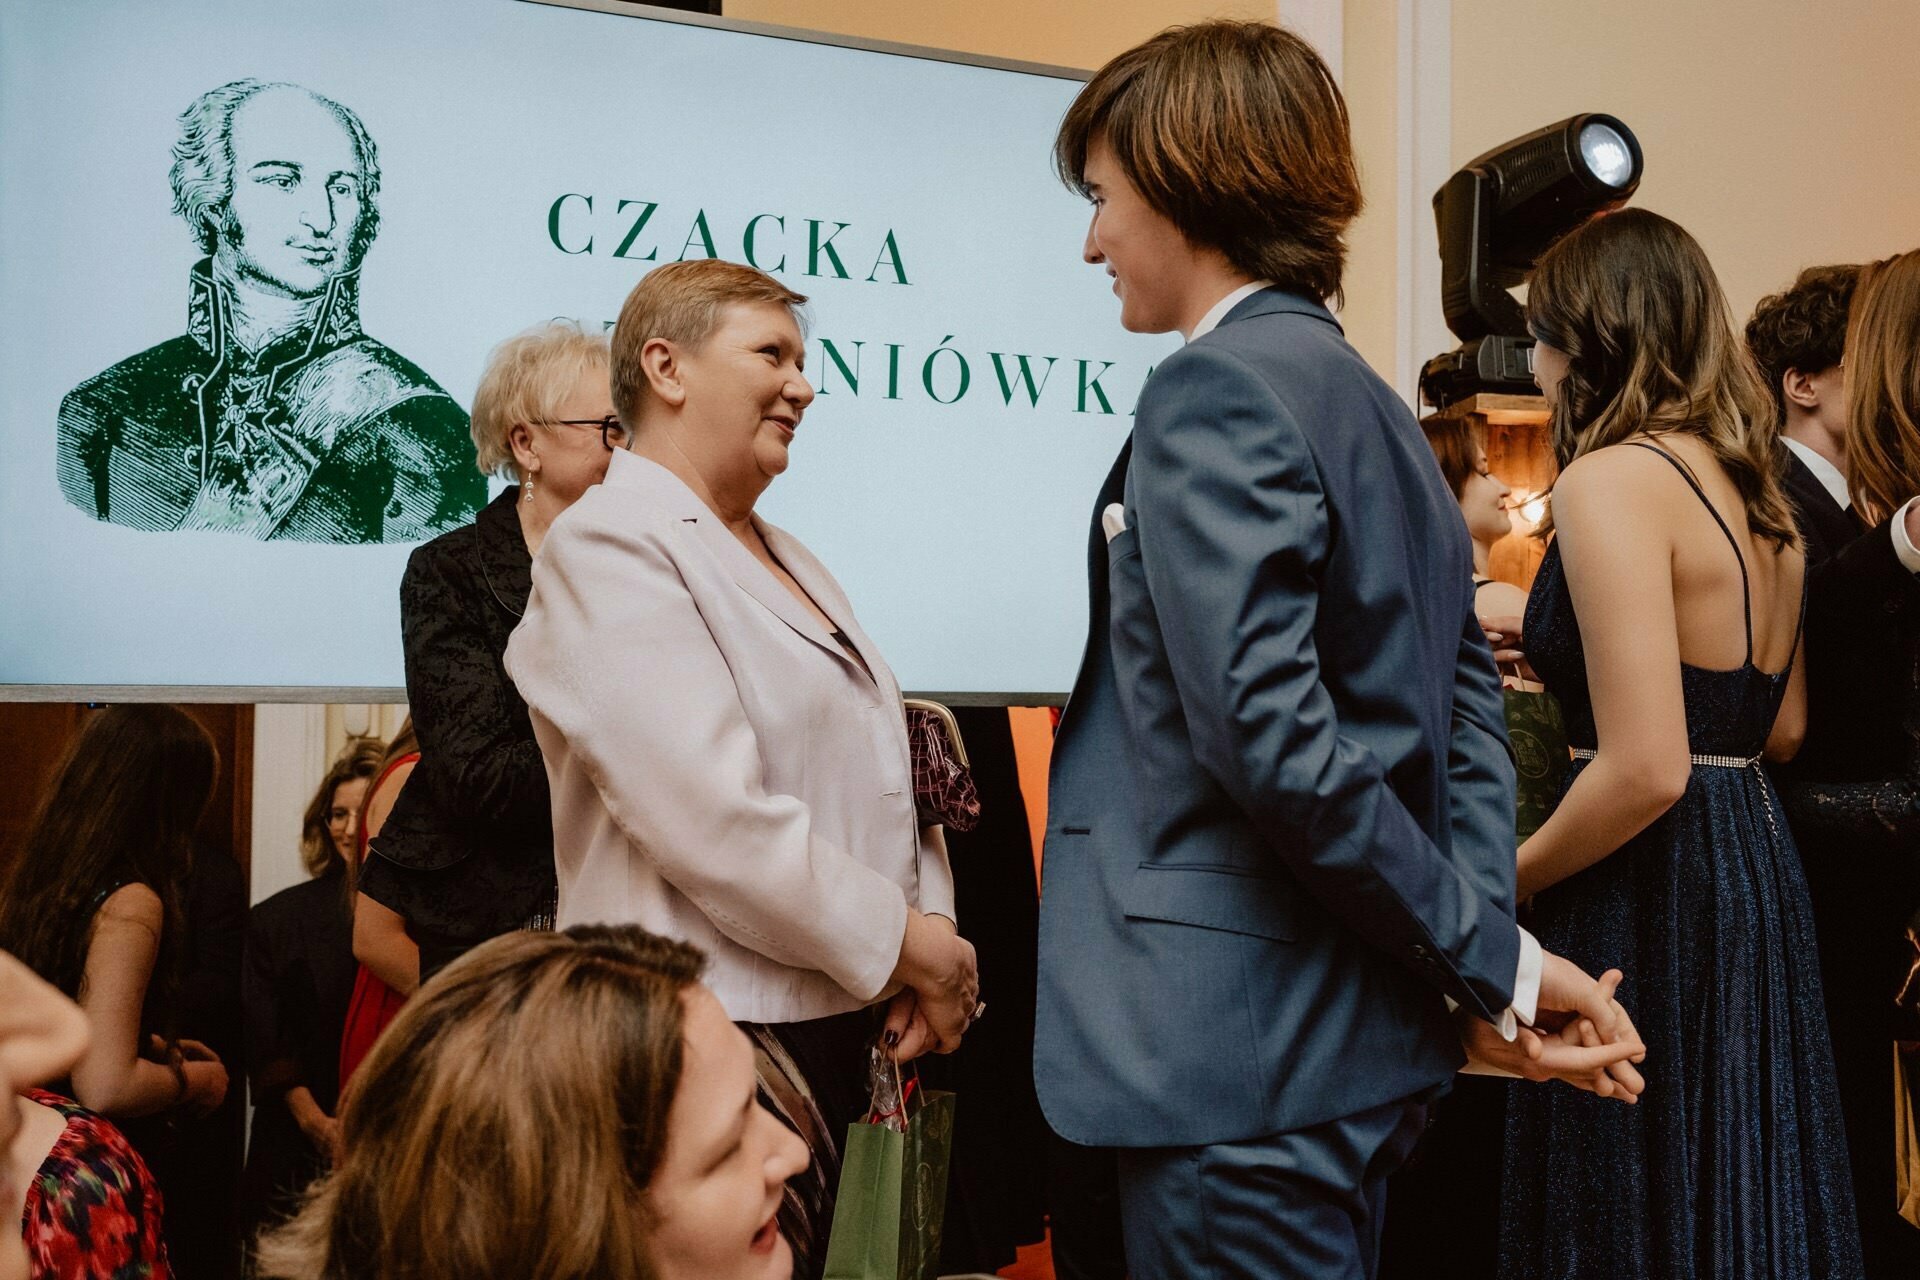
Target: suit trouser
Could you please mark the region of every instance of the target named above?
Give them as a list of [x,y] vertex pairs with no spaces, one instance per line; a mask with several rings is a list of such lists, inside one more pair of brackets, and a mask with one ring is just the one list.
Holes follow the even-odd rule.
[[1371,1280],[1375,1273],[1388,1177],[1406,1161],[1424,1127],[1427,1108],[1437,1090],[1300,1130],[1237,1142],[1175,1148],[1124,1149],[1117,1151],[1123,1231],[1132,1280]]

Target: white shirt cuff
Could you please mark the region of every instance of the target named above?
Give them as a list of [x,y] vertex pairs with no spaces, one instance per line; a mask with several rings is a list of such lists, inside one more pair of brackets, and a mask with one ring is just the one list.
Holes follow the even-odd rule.
[[[1514,988],[1513,1002],[1507,1013],[1517,1018],[1518,1022],[1531,1026],[1535,1020],[1544,965],[1542,948],[1534,937],[1522,927],[1519,931],[1520,939],[1520,952]],[[1502,1033],[1510,1041],[1518,1031],[1510,1028],[1503,1016]]]
[[[1519,1024],[1531,1026],[1536,1016],[1539,990],[1543,974],[1543,951],[1536,939],[1522,927],[1519,931],[1520,947],[1512,1003],[1503,1011],[1494,1026],[1504,1040],[1511,1042],[1516,1039]],[[1469,1074],[1511,1074],[1489,1069],[1484,1071],[1468,1068]],[[1458,1009],[1458,1004],[1450,997],[1445,997],[1450,1014]]]
[[1916,548],[1907,531],[1906,517],[1920,498],[1911,499],[1893,516],[1891,532],[1894,549],[1899,562],[1910,572],[1920,575],[1920,548]]

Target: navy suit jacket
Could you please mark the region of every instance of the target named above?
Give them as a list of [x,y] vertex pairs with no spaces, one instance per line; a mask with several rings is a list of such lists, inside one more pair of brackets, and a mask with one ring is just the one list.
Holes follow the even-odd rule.
[[[1514,916],[1514,792],[1498,677],[1472,608],[1470,543],[1460,513],[1410,412],[1347,343],[1336,321],[1319,303],[1271,288],[1241,301],[1219,326],[1160,364],[1139,401],[1134,432],[1097,499],[1089,548],[1091,620],[1084,660],[1054,746],[1042,893],[1036,1083],[1045,1114],[1062,1137],[1091,1146],[1158,1147],[1237,1141],[1302,1128],[1416,1094],[1448,1079],[1463,1060],[1442,996],[1492,1021],[1510,1004],[1521,944]],[[1129,528],[1107,543],[1098,513],[1122,500]]]

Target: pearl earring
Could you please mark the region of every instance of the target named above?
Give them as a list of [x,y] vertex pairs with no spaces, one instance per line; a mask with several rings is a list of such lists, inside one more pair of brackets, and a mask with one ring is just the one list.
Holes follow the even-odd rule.
[[533,478],[530,474],[523,483],[523,496],[522,501],[529,504],[532,500],[534,495],[534,482]]

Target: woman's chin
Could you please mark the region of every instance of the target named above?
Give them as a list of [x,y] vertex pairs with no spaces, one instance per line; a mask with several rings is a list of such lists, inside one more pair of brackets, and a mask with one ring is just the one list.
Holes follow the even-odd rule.
[[789,449],[784,443],[763,442],[756,443],[755,452],[756,460],[762,473],[770,479],[777,478],[787,470],[791,461]]

